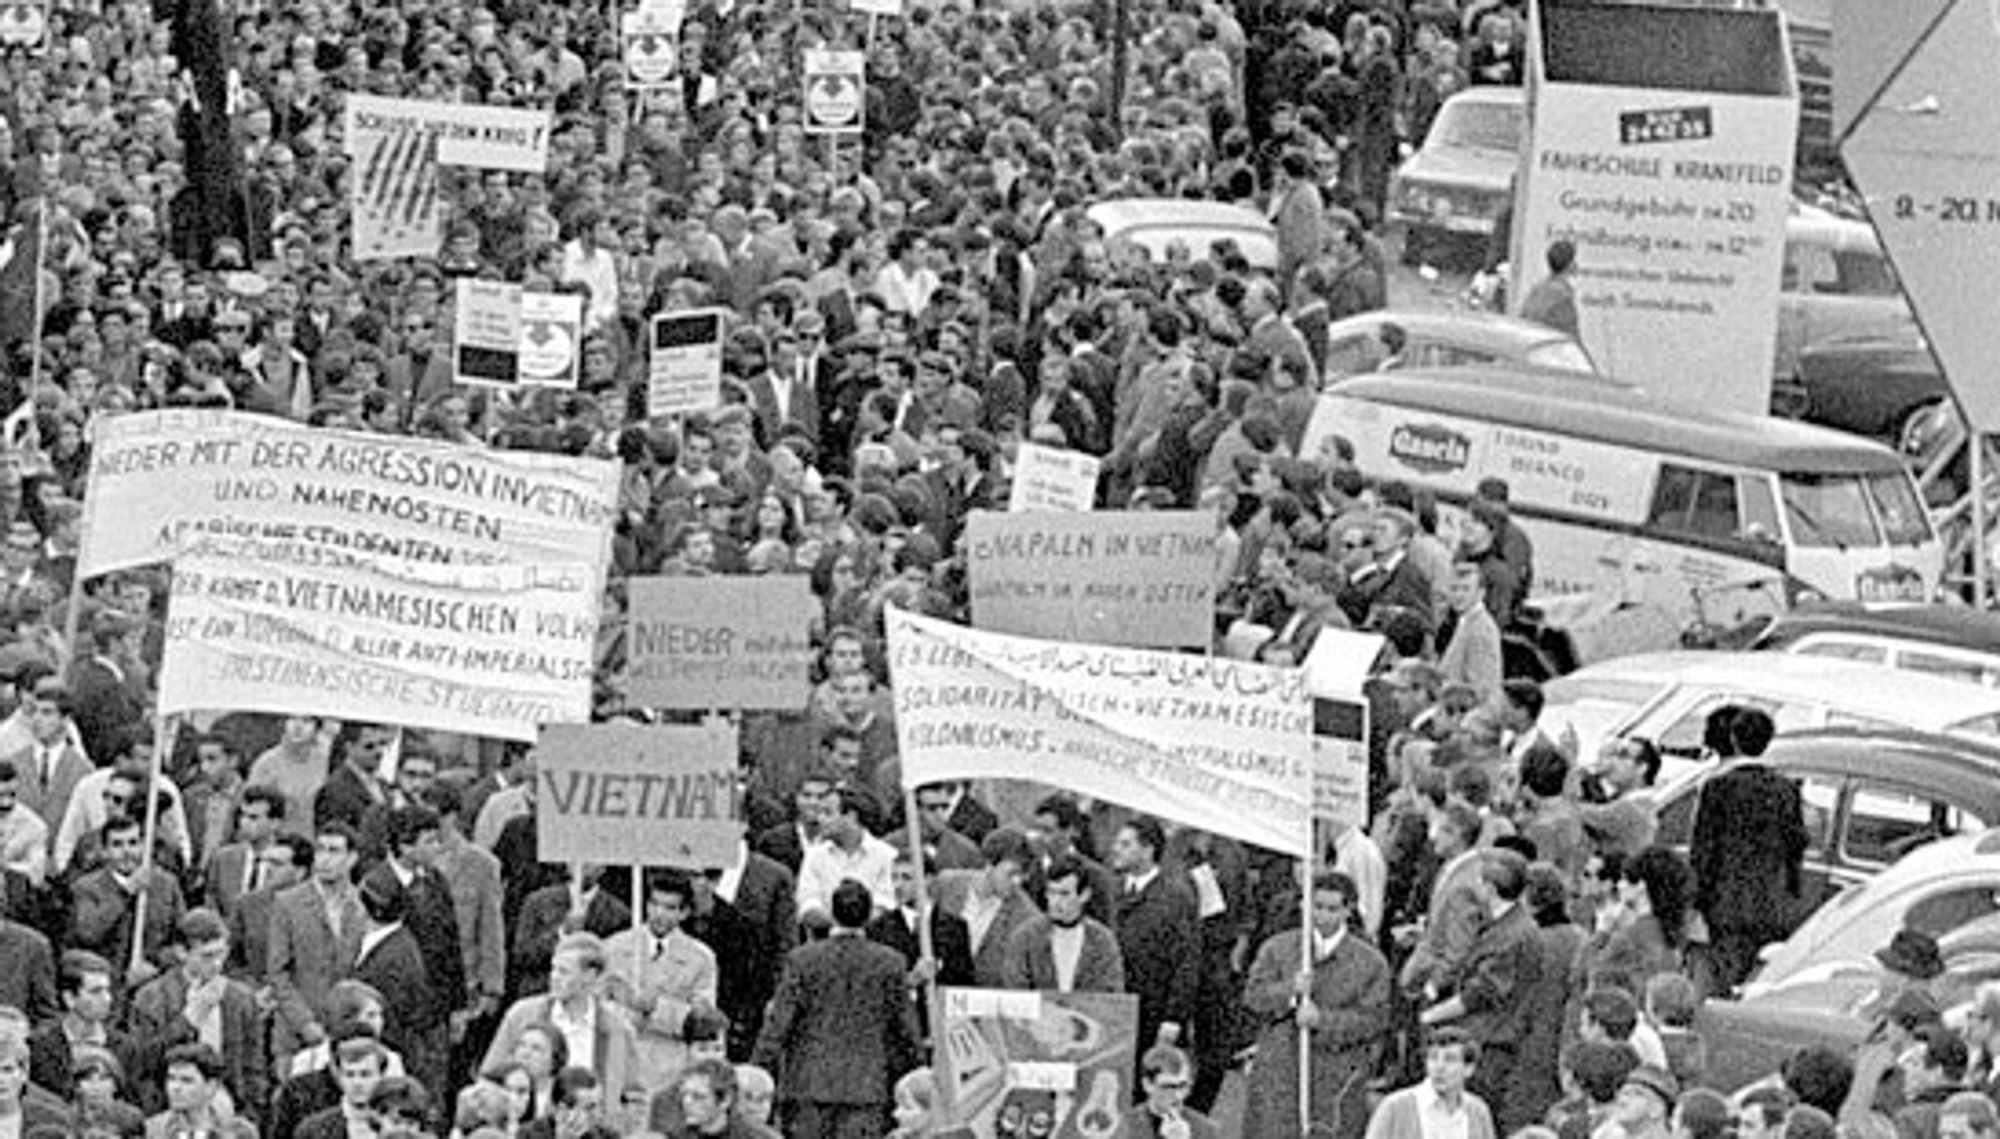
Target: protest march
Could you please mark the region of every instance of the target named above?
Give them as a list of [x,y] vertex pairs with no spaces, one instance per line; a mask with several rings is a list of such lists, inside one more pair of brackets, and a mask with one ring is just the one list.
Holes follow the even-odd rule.
[[[0,1137],[958,1139],[2000,1139],[2000,982],[1964,979],[1950,931],[1992,914],[1991,889],[1886,918],[1841,945],[1841,1009],[1777,1056],[1702,1019],[1743,1005],[1820,900],[1800,872],[1866,804],[1756,763],[1792,718],[1772,699],[1721,694],[1653,738],[1575,711],[1647,688],[1668,665],[1591,688],[1541,652],[1556,599],[1602,622],[1594,647],[1664,625],[1638,600],[1565,580],[1532,484],[1468,480],[1469,428],[1439,452],[1417,428],[1323,408],[1343,378],[1425,364],[1393,322],[1352,341],[1329,330],[1423,290],[1396,262],[1391,172],[1462,92],[1520,92],[1531,5],[1513,0],[1414,2],[699,0],[561,7],[518,0],[14,2],[0,4],[0,1133]],[[2000,819],[1909,791],[1852,882]],[[1667,500],[1637,480],[1592,499],[1606,511]],[[1608,445],[1592,472],[1651,477]]]

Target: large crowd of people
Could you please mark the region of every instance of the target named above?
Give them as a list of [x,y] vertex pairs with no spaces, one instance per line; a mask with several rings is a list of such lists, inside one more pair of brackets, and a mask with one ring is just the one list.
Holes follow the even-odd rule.
[[[1358,1139],[1857,1137],[1992,1139],[1996,992],[1953,1032],[1927,989],[1938,946],[1912,929],[1885,946],[1879,1035],[1854,1054],[1812,1049],[1737,1103],[1715,1095],[1693,1010],[1741,981],[1795,899],[1803,836],[1796,791],[1749,763],[1705,801],[1687,854],[1660,846],[1646,795],[1661,756],[1642,740],[1590,757],[1538,728],[1539,688],[1505,675],[1499,637],[1520,618],[1535,566],[1502,484],[1483,485],[1452,548],[1425,493],[1362,478],[1343,445],[1297,454],[1327,363],[1327,322],[1385,304],[1388,271],[1377,229],[1389,167],[1454,89],[1521,79],[1518,3],[918,2],[891,16],[772,0],[700,0],[684,13],[676,89],[628,90],[615,8],[487,2],[153,4],[49,4],[45,43],[0,56],[0,336],[7,392],[0,511],[9,525],[0,665],[0,1137],[262,1135],[270,1139],[599,1135],[865,1137],[942,1135],[950,1093],[933,1065],[932,985],[1133,994],[1139,1011],[1130,1135],[1200,1139],[1225,1111],[1251,1139],[1301,1134],[1299,1048],[1308,1050],[1310,1131]],[[806,574],[819,662],[802,713],[743,716],[743,843],[724,869],[547,865],[537,856],[534,748],[363,723],[218,711],[162,730],[151,714],[169,578],[156,568],[75,581],[94,421],[167,406],[233,408],[332,428],[617,459],[625,464],[595,686],[599,716],[647,716],[626,699],[619,611],[633,575]],[[1213,510],[1218,649],[1295,664],[1324,629],[1368,628],[1388,642],[1370,683],[1371,826],[1328,827],[1311,865],[1050,789],[1018,811],[963,783],[919,787],[906,819],[881,615],[889,605],[965,619],[964,519],[1005,505],[1010,458],[1024,441],[1101,457],[1100,508]],[[443,170],[447,236],[434,258],[354,260],[341,106],[350,92],[553,110],[547,172]],[[453,384],[453,282],[475,275],[584,297],[577,390],[520,394]],[[1093,201],[1134,196],[1213,198],[1258,208],[1277,228],[1275,265],[1227,243],[1148,258],[1084,217]],[[645,408],[648,318],[711,304],[731,310],[722,406],[668,419]],[[799,60],[816,46],[867,52],[865,132],[828,138],[805,130]],[[1772,728],[1754,709],[1714,717],[1712,753],[1755,757]],[[222,100],[241,189],[213,201],[216,102]]]

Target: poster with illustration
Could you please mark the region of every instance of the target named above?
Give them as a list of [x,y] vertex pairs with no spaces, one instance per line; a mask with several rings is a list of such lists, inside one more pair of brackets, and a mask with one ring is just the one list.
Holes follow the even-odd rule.
[[938,1064],[950,1105],[937,1133],[945,1139],[1122,1139],[1136,1061],[1137,998],[1128,994],[1039,992],[945,988]]

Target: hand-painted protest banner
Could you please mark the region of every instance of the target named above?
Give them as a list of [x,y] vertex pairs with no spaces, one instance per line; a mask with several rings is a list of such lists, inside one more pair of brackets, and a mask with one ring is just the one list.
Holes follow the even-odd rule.
[[722,351],[725,309],[705,309],[658,315],[652,320],[647,409],[649,415],[657,416],[705,411],[721,404]]
[[435,255],[442,244],[444,210],[439,184],[439,167],[462,166],[539,173],[546,170],[553,117],[549,111],[351,95],[346,99],[343,145],[351,166],[349,197],[354,255],[357,261]]
[[596,590],[604,578],[620,471],[617,463],[523,452],[492,451],[427,440],[310,428],[274,417],[210,410],[168,409],[96,421],[78,572],[87,576],[169,559],[187,540],[204,535],[305,541],[424,561],[523,564],[576,579],[580,588]]
[[678,47],[679,23],[675,13],[659,8],[643,8],[622,14],[620,24],[627,87],[637,90],[658,90],[679,84]]
[[1122,993],[1071,993],[949,988],[942,990],[942,1024],[936,1057],[947,1094],[940,1097],[944,1116],[935,1133],[986,1138],[1009,1135],[1049,1136],[1053,1139],[1105,1139],[1123,1134],[1123,1114],[1131,1098],[1138,1028],[1138,997]]
[[459,566],[362,556],[317,544],[252,541],[204,543],[176,559],[160,680],[161,713],[224,709],[371,721],[509,739],[535,739],[543,724],[586,721],[590,713],[600,591],[558,581],[529,566]]
[[630,613],[627,641],[629,658],[629,703],[647,708],[793,710],[803,708],[811,692],[809,618],[813,606],[808,579],[797,575],[632,578],[629,583]]
[[977,628],[1048,639],[1148,647],[1208,647],[1213,639],[1216,540],[1214,515],[1204,512],[1011,513],[979,512],[969,515],[965,540],[973,622]]
[[726,719],[713,718],[701,725],[642,725],[626,722],[550,726],[543,731],[536,754],[538,852],[543,861],[675,867],[696,870],[731,866],[744,828],[737,814],[738,732]]
[[1378,635],[1326,629],[1319,634],[1302,667],[1313,704],[1313,813],[1314,819],[1366,829],[1370,826],[1369,707],[1364,686],[1385,640]]
[[1008,510],[1012,512],[1047,511],[1090,511],[1094,505],[1101,460],[1088,454],[1029,443],[1021,443],[1013,465]]
[[454,378],[457,383],[493,386],[513,386],[518,382],[522,333],[520,325],[522,289],[518,284],[461,277],[456,283],[456,301],[454,307]]
[[907,788],[950,779],[1020,779],[1038,781],[1286,853],[1302,856],[1308,848],[1312,787],[1311,706],[1301,671],[1201,656],[1026,639],[959,627],[891,608],[886,617],[902,780]]
[[805,129],[808,133],[860,133],[864,130],[866,81],[865,53],[858,51],[807,49],[804,53],[803,75],[804,89]]
[[409,129],[434,139],[436,160],[440,165],[537,173],[547,170],[553,121],[552,111],[390,98],[359,94],[346,96],[345,123],[349,139],[358,131],[390,134]]

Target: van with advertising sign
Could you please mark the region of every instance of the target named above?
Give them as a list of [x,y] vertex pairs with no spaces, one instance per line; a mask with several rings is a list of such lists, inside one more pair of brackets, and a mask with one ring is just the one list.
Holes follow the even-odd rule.
[[1399,480],[1427,490],[1440,502],[1440,536],[1455,548],[1465,505],[1482,479],[1500,478],[1509,486],[1511,515],[1534,543],[1532,601],[1546,626],[1567,640],[1555,657],[1572,664],[1680,644],[1689,631],[1732,627],[1782,610],[1809,596],[1881,602],[1930,599],[1938,587],[1945,555],[1910,474],[1893,450],[1819,427],[1680,404],[1605,378],[1542,370],[1481,366],[1366,374],[1337,383],[1320,396],[1300,453],[1316,456],[1334,435],[1351,440],[1360,472],[1374,480]]

